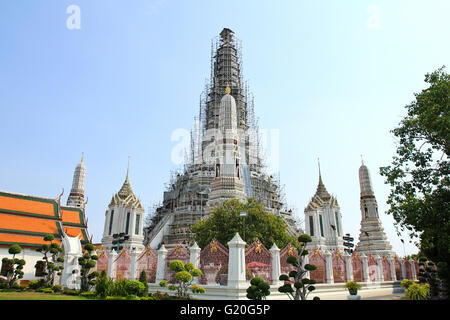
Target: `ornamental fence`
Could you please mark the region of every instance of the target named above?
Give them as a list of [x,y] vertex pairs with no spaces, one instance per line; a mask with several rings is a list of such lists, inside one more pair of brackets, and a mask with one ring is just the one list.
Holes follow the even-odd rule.
[[[294,269],[286,261],[289,256],[299,257],[297,251],[293,245],[289,244],[281,250],[274,245],[269,251],[258,238],[245,249],[245,242],[242,247],[232,250],[241,250],[239,255],[231,254],[229,249],[214,238],[210,243],[201,250],[195,243],[191,248],[181,243],[168,250],[163,246],[157,251],[148,246],[141,252],[130,252],[126,249],[121,250],[118,255],[115,251],[107,252],[103,250],[97,252],[98,258],[96,268],[98,272],[105,270],[110,278],[137,280],[143,270],[145,271],[149,283],[158,283],[164,279],[170,281],[174,281],[174,274],[169,267],[171,261],[180,260],[185,263],[192,262],[196,268],[201,269],[203,273],[198,279],[198,283],[203,285],[222,286],[229,286],[229,278],[236,280],[235,270],[234,266],[240,263],[236,257],[243,257],[243,264],[245,271],[242,275],[238,275],[242,281],[248,281],[255,277],[262,277],[267,283],[279,285],[283,283],[279,279],[280,274],[287,274]],[[419,265],[417,261],[401,259],[396,256],[383,256],[371,254],[361,254],[356,251],[351,255],[338,250],[330,251],[317,247],[308,250],[308,254],[305,263],[316,265],[316,270],[310,271],[307,277],[314,280],[318,283],[344,283],[351,280],[361,282],[372,283],[386,281],[398,281],[406,278],[414,280],[418,278]]]

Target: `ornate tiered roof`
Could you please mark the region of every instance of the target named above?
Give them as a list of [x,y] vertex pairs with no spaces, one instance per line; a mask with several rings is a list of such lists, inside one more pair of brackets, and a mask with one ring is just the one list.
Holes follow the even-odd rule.
[[140,201],[135,195],[132,190],[129,180],[129,170],[128,168],[126,178],[123,185],[119,191],[119,192],[114,195],[113,196],[109,205],[110,206],[118,205],[122,205],[126,207],[131,207],[138,208],[144,210],[144,209]]
[[81,243],[89,241],[87,230],[87,224],[84,213],[84,209],[80,208],[60,206],[60,197],[53,199],[0,191],[0,245],[8,245],[17,243],[23,246],[34,246],[44,244],[43,237],[47,234],[54,234],[56,243],[61,243],[61,237],[65,234],[72,237],[80,236]]
[[323,183],[321,176],[320,169],[319,172],[319,180],[316,192],[305,209],[305,211],[309,211],[321,208],[327,205],[332,206],[339,206],[336,198],[330,195],[326,189],[325,185]]

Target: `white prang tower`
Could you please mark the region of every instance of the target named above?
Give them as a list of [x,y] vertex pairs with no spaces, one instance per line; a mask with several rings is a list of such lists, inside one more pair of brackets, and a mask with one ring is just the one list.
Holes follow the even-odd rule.
[[132,191],[129,179],[129,164],[125,181],[119,192],[114,195],[113,196],[105,214],[105,219],[104,232],[102,240],[103,247],[108,251],[112,249],[116,249],[118,245],[113,245],[114,235],[121,234],[129,238],[120,245],[130,251],[131,250],[141,251],[144,249],[143,240],[144,240],[143,229],[144,208],[139,200]]
[[86,168],[84,162],[84,154],[83,152],[80,163],[76,167],[74,172],[72,188],[67,201],[67,206],[76,207],[84,207],[84,188],[86,173]]
[[356,251],[367,254],[367,253],[387,255],[393,255],[392,248],[387,238],[379,216],[377,203],[371,182],[369,171],[363,161],[359,170],[360,192],[360,207],[362,216],[360,233],[359,238],[359,242],[356,246]]
[[234,98],[230,93],[231,91],[229,86],[226,86],[226,93],[222,98],[220,103],[218,133],[215,138],[215,147],[214,151],[215,165],[215,176],[211,183],[211,191],[209,195],[207,206],[211,209],[214,205],[227,199],[237,198],[242,200],[247,198],[244,191],[244,183],[242,175],[239,135],[237,129],[237,122],[236,103]]

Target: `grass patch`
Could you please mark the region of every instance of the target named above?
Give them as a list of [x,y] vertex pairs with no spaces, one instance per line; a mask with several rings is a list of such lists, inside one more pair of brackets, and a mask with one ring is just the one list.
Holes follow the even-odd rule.
[[91,300],[87,298],[82,296],[73,296],[61,294],[57,293],[58,294],[52,294],[36,292],[28,291],[23,292],[0,292],[0,300]]

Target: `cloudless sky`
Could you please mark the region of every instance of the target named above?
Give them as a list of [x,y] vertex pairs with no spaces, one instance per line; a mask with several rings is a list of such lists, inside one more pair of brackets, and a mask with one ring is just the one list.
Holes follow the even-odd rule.
[[[343,229],[358,240],[361,216],[360,212],[358,171],[362,155],[370,171],[382,221],[389,240],[398,254],[403,255],[403,247],[393,225],[393,218],[383,213],[388,209],[386,202],[390,189],[379,174],[379,167],[389,165],[397,147],[391,131],[406,114],[404,106],[412,101],[415,93],[425,88],[424,75],[444,65],[450,65],[449,21],[450,1],[210,1],[140,0],[130,1],[70,0],[25,0],[0,2],[0,190],[56,198],[64,187],[64,204],[70,191],[75,166],[85,151],[88,230],[95,242],[101,242],[105,212],[113,194],[119,190],[125,179],[128,157],[131,156],[130,178],[133,190],[147,210],[161,200],[171,170],[179,167],[171,161],[171,152],[178,142],[170,140],[173,131],[180,128],[190,130],[198,113],[199,97],[210,74],[211,41],[225,27],[232,29],[243,44],[243,73],[255,97],[255,111],[262,129],[279,129],[278,167],[288,203],[302,220],[304,209],[315,192],[318,181],[317,160],[319,156],[323,180],[328,191],[337,196],[343,217]],[[66,8],[76,4],[81,10],[81,29],[68,29]],[[404,234],[406,254],[415,253],[417,249]]]

